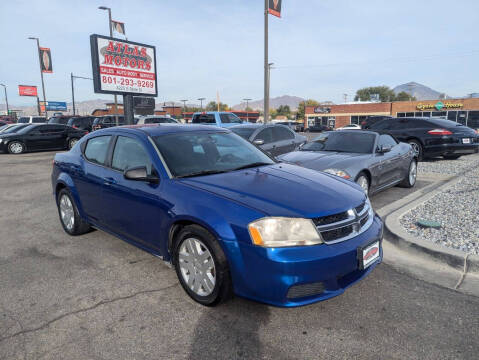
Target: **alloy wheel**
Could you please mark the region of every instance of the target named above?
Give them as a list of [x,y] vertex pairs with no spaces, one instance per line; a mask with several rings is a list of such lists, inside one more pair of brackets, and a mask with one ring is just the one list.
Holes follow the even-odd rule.
[[74,147],[78,141],[78,139],[71,139],[70,142],[70,149]]
[[419,144],[418,144],[415,142],[411,142],[408,144],[410,144],[414,153],[416,157],[419,157],[420,153],[420,148]]
[[369,186],[368,180],[365,176],[361,176],[357,179],[356,183],[361,186],[361,187],[367,195],[368,194]]
[[417,165],[415,161],[412,161],[411,166],[410,164],[409,175],[409,183],[412,185],[414,185],[416,181],[417,175]]
[[188,288],[197,295],[202,296],[209,296],[213,291],[216,284],[216,273],[214,260],[210,252],[203,242],[195,238],[187,238],[182,243],[180,247],[178,257],[181,275]]
[[60,209],[61,219],[65,227],[70,231],[73,229],[75,220],[73,203],[67,195],[62,195],[59,203]]
[[15,154],[19,154],[23,152],[23,145],[17,142],[13,142],[15,143],[10,144],[9,148],[11,152],[11,153]]

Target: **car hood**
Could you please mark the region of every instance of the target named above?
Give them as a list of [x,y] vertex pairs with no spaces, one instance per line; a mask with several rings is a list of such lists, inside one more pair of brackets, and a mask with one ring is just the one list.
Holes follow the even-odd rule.
[[352,162],[356,163],[357,162],[370,157],[370,154],[348,153],[324,151],[297,151],[285,154],[277,157],[282,161],[310,168],[314,168],[316,170],[323,170],[331,168],[337,168],[342,169],[347,166]]
[[343,212],[359,205],[366,199],[362,190],[355,184],[337,177],[289,164],[278,164],[220,174],[192,178],[178,179],[181,183],[204,190],[229,199],[260,211],[270,216],[286,216],[312,218]]

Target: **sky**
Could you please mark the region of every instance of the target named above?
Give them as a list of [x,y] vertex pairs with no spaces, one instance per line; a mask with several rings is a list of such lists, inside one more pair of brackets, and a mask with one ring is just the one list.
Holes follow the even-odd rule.
[[[0,47],[2,54],[0,65],[0,83],[7,85],[9,101],[12,105],[34,105],[33,98],[18,96],[17,84],[41,85],[36,44],[28,36],[40,37],[40,46],[52,48],[53,73],[44,75],[47,101],[71,101],[70,74],[92,77],[89,34],[108,34],[108,12],[96,9],[101,5],[111,7],[113,19],[125,23],[126,33],[129,40],[156,46],[158,75],[158,92],[157,103],[189,99],[188,103],[199,103],[195,100],[203,96],[208,101],[215,100],[218,91],[222,102],[233,105],[247,97],[255,100],[263,98],[264,0],[137,0],[133,1],[111,0],[46,0],[12,1],[0,0]],[[407,0],[396,1],[372,0],[283,0],[282,19],[269,16],[269,61],[276,65],[271,74],[271,96],[292,95],[324,101],[342,102],[344,93],[351,99],[357,89],[367,86],[386,85],[391,87],[411,81],[415,81],[452,96],[460,96],[479,91],[479,43],[478,39],[479,1]],[[88,80],[75,80],[75,101],[114,97],[110,95],[94,94],[92,82]],[[4,103],[3,90],[0,94],[0,103]]]

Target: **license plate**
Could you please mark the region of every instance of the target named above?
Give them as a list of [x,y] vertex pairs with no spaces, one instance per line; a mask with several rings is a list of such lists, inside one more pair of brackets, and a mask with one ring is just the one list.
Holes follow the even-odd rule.
[[463,144],[470,144],[470,139],[468,138],[463,138],[462,141]]
[[381,242],[377,241],[373,243],[364,248],[362,248],[358,249],[359,264],[361,269],[365,269],[369,267],[371,265],[379,258],[380,254],[380,243]]

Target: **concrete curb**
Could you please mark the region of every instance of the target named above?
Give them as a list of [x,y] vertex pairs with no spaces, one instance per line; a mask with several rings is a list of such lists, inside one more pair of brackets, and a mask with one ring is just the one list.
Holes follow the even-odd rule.
[[444,191],[459,182],[464,174],[461,174],[448,179],[443,179],[439,184],[435,184],[427,187],[421,191],[426,194],[408,202],[403,206],[386,215],[384,221],[386,238],[399,248],[406,251],[419,252],[424,256],[433,260],[445,263],[456,270],[469,274],[479,275],[479,255],[468,254],[462,251],[445,247],[422,239],[409,234],[402,226],[399,221],[402,216],[432,198],[439,193]]

